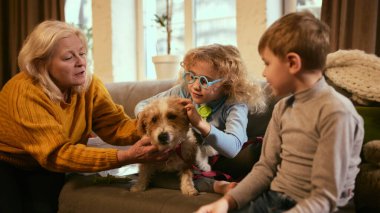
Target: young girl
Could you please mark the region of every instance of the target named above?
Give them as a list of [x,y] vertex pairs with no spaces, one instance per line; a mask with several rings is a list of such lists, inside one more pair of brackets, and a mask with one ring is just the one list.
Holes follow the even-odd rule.
[[[182,76],[179,80],[179,84],[170,89],[137,104],[135,111],[136,117],[143,107],[155,98],[167,96],[179,96],[184,98],[183,103],[187,111],[188,116],[193,128],[201,136],[203,143],[211,146],[222,155],[228,158],[234,158],[239,152],[247,139],[246,131],[248,120],[247,116],[249,111],[254,112],[262,111],[265,107],[264,95],[262,96],[260,85],[252,82],[248,80],[247,71],[237,48],[230,45],[213,44],[192,49],[187,52],[181,65],[183,69]],[[214,191],[220,192],[217,186],[214,185]]]

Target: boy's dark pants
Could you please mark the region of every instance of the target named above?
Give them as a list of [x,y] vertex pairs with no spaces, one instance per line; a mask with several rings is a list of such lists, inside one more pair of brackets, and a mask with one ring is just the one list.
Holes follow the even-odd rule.
[[294,206],[295,206],[296,202],[288,196],[287,196],[282,193],[277,192],[269,190],[265,192],[260,196],[254,200],[249,202],[246,206],[241,209],[237,210],[230,211],[230,212],[235,213],[244,213],[242,212],[249,213],[279,213],[288,210]]

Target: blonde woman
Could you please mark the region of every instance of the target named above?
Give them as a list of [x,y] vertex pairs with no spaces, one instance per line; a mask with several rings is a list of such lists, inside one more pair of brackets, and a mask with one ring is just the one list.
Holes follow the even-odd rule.
[[[115,105],[101,81],[96,77],[87,72],[86,59],[87,45],[85,35],[78,29],[61,21],[44,21],[36,27],[26,40],[19,54],[18,61],[21,72],[8,81],[0,93],[0,212],[57,212],[58,195],[63,184],[65,172],[95,172],[119,167],[127,164],[151,161],[158,161],[167,159],[167,154],[159,151],[150,142],[149,138],[140,139],[136,129],[135,122],[126,115],[121,106]],[[134,145],[127,150],[92,148],[86,146],[88,137],[93,131],[105,141],[114,145]]]

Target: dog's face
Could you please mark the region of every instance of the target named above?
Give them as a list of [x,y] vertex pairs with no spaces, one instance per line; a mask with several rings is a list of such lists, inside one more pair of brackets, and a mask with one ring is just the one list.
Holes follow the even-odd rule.
[[143,111],[139,113],[138,120],[138,127],[140,131],[151,138],[152,144],[156,145],[160,150],[169,148],[170,149],[174,148],[185,138],[188,131],[189,131],[190,125],[186,112],[183,105],[179,103],[179,98],[175,97],[166,97],[164,98],[160,98],[152,102],[145,107]]

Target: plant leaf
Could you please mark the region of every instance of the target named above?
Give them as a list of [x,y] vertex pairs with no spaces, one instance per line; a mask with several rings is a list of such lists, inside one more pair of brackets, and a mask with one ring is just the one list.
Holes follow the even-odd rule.
[[160,16],[156,14],[155,15],[155,22],[157,23],[162,27],[166,27],[166,24],[167,16],[163,14],[164,15]]

